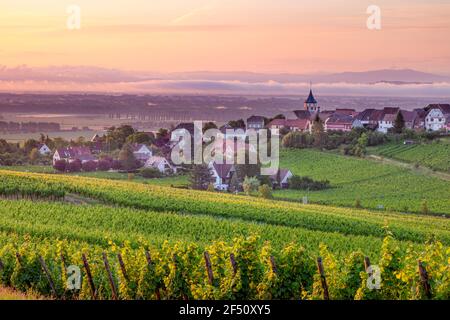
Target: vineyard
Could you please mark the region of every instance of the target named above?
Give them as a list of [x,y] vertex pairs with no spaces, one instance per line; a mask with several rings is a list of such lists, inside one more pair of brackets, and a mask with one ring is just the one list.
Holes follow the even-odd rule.
[[308,196],[310,202],[327,205],[353,207],[357,199],[360,200],[361,206],[365,208],[377,209],[382,208],[386,210],[415,213],[421,213],[425,201],[430,213],[441,214],[450,214],[450,182],[413,172],[409,169],[401,168],[391,165],[381,164],[373,161],[304,149],[305,150],[282,150],[280,156],[281,162],[280,167],[289,168],[295,175],[308,176],[316,180],[322,180],[326,179],[330,181],[332,188],[320,191],[281,190],[276,192],[275,196],[280,199],[301,200],[303,196]]
[[302,247],[293,244],[287,245],[280,250],[274,250],[268,242],[263,243],[255,236],[234,239],[233,243],[215,242],[203,248],[192,243],[180,242],[170,245],[167,241],[156,249],[142,241],[140,248],[132,248],[126,241],[121,247],[110,241],[107,249],[78,242],[60,241],[38,241],[30,236],[22,238],[0,233],[0,283],[24,292],[31,290],[45,296],[68,299],[185,299],[325,299],[356,300],[369,299],[450,299],[450,250],[438,242],[430,240],[421,251],[408,250],[405,255],[388,234],[384,239],[381,248],[381,256],[376,265],[379,270],[378,286],[374,288],[368,285],[376,274],[369,260],[360,250],[343,257],[338,257],[332,254],[325,245],[320,245],[320,257],[316,259]]
[[371,150],[375,154],[414,164],[416,164],[428,167],[432,169],[446,172],[450,172],[450,139],[442,139],[442,140],[426,144],[415,144],[411,145],[395,144],[388,144],[377,147]]
[[[449,262],[450,256],[450,220],[438,217],[331,207],[270,200],[219,193],[202,192],[129,182],[60,175],[53,175],[0,171],[0,285],[24,291],[31,290],[41,295],[70,299],[342,299],[448,299],[450,294]],[[67,273],[65,268],[71,265],[79,267],[82,274],[81,290],[68,291],[66,287]],[[381,290],[368,290],[366,269],[369,262],[381,268]],[[69,201],[74,196],[87,200],[84,204],[74,204]]]

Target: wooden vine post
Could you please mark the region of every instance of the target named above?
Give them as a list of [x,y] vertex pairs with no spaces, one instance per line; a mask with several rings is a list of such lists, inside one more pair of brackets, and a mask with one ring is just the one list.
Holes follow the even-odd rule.
[[126,270],[124,262],[122,258],[122,256],[119,252],[118,255],[117,255],[121,270],[122,273],[125,280],[127,281],[129,280]]
[[57,297],[57,294],[53,279],[52,278],[47,266],[43,258],[39,255],[38,257],[43,270],[46,276],[50,286],[52,292],[52,296]]
[[22,258],[19,252],[16,252],[16,257],[18,262],[21,267],[22,265]]
[[117,300],[118,298],[117,292],[117,288],[113,278],[109,263],[107,256],[105,252],[103,252],[102,257],[103,255],[103,260],[106,272],[107,272],[111,290],[112,292],[112,296],[113,300]]
[[278,271],[276,265],[274,256],[270,256],[270,260],[272,272],[276,274],[278,273]]
[[1,259],[0,260],[0,270],[1,272],[4,268],[4,265]]
[[230,260],[233,270],[233,278],[237,273],[237,264],[235,258],[235,256],[232,252],[230,255]]
[[421,260],[418,260],[418,269],[422,286],[425,292],[427,298],[430,299],[432,298],[431,286],[430,286],[428,273],[427,273],[426,269]]
[[[148,266],[151,267],[153,262],[152,261],[150,253],[147,249],[145,252],[145,254]],[[157,300],[161,300],[160,292],[159,288],[156,288],[155,291],[155,293]]]
[[317,262],[318,270],[320,275],[322,288],[323,290],[323,296],[324,300],[329,300],[329,298],[328,285],[327,285],[325,273],[321,257],[319,257],[317,258]]
[[97,299],[97,295],[91,272],[87,259],[84,253],[82,254],[82,258],[84,266],[88,280],[89,286],[90,286],[92,299],[95,300]]
[[212,266],[209,253],[206,250],[204,253],[205,264],[208,275],[209,284],[213,286],[214,280],[212,268]]

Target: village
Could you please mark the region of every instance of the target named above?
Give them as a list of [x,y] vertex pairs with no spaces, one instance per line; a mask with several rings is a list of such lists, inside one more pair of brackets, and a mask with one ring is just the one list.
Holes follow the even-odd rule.
[[[394,107],[389,107],[382,109],[366,109],[359,113],[352,109],[338,108],[334,110],[322,110],[311,89],[301,109],[292,111],[288,114],[279,114],[270,119],[262,116],[253,115],[246,119],[230,121],[218,128],[215,122],[204,123],[203,131],[211,128],[219,129],[225,139],[222,146],[215,146],[216,150],[220,150],[231,159],[237,154],[238,144],[236,138],[244,138],[251,132],[266,129],[272,133],[279,133],[285,147],[297,147],[286,142],[295,139],[296,135],[314,141],[311,146],[325,147],[318,142],[317,135],[326,137],[335,134],[344,136],[352,132],[368,132],[375,135],[383,142],[382,136],[392,133],[412,132],[428,134],[445,135],[450,132],[450,104],[431,104],[422,109],[416,109],[409,111]],[[191,169],[173,163],[170,156],[171,152],[178,142],[175,132],[185,131],[194,137],[194,122],[178,123],[170,129],[161,129],[156,132],[140,132],[130,126],[112,127],[104,134],[96,134],[89,140],[65,141],[61,139],[51,139],[42,135],[40,141],[32,140],[25,141],[24,148],[32,164],[39,160],[50,162],[54,169],[60,172],[100,171],[119,172],[140,172],[144,177],[153,178],[183,174]],[[248,172],[242,173],[240,179],[236,179],[238,168],[233,161],[218,163],[212,161],[204,165],[210,173],[210,179],[200,183],[199,189],[213,188],[222,191],[242,190],[242,183]],[[289,168],[279,168],[277,173],[269,177],[268,183],[274,188],[288,188],[293,175]],[[11,164],[12,160],[6,156],[8,143],[2,142],[3,148],[0,159],[3,165]],[[249,146],[246,142],[244,146],[249,153]],[[404,143],[412,143],[410,139]]]

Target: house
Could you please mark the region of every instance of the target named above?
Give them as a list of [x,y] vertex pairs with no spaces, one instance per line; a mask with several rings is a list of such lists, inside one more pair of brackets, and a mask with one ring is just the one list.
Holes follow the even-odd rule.
[[166,158],[157,156],[151,156],[145,163],[144,167],[147,168],[153,168],[157,169],[162,173],[167,173],[171,171],[176,174],[176,167],[170,164],[170,163]]
[[233,164],[220,164],[213,162],[211,162],[208,166],[210,169],[212,174],[213,180],[214,188],[218,190],[224,191],[228,190],[232,176],[237,173],[236,172],[235,167]]
[[263,129],[265,126],[265,121],[266,121],[265,117],[252,115],[252,116],[247,119],[247,129],[251,129],[258,130]]
[[418,118],[419,117],[416,111],[412,111],[400,110],[401,113],[405,122],[405,128],[412,130],[414,129],[416,121]]
[[378,129],[376,130],[383,133],[387,133],[389,130],[390,129],[394,127],[395,120],[397,116],[396,114],[385,114],[378,124]]
[[270,178],[272,182],[272,186],[275,187],[288,188],[289,186],[289,179],[293,176],[292,172],[288,169],[279,169],[276,174],[270,176]]
[[337,113],[335,113],[329,117],[325,120],[324,126],[324,130],[328,132],[331,131],[342,131],[347,132],[352,130],[353,121],[353,117],[349,115]]
[[383,118],[385,114],[384,110],[370,109],[365,109],[365,110],[355,115],[354,119],[352,124],[353,128],[363,127],[371,130],[375,130],[379,127],[379,123]]
[[60,160],[64,160],[67,162],[72,162],[76,160],[82,161],[80,162],[83,163],[90,161],[95,161],[97,160],[92,154],[90,149],[86,147],[68,147],[66,148],[61,148],[56,150],[53,156],[53,164]]
[[91,139],[91,142],[97,142],[101,141],[101,138],[99,134],[95,134]]
[[425,129],[428,131],[434,131],[445,130],[446,124],[449,117],[450,119],[450,104],[429,104],[424,110],[427,112],[425,118]]
[[39,153],[39,154],[43,156],[51,154],[52,151],[51,150],[46,144],[39,144],[37,148]]
[[136,159],[144,163],[151,157],[152,157],[153,153],[150,149],[149,147],[144,144],[133,144],[132,147],[133,154]]
[[308,119],[274,119],[266,126],[272,131],[276,129],[281,130],[279,129],[285,128],[291,131],[298,131],[300,132],[309,131],[310,127],[310,120]]

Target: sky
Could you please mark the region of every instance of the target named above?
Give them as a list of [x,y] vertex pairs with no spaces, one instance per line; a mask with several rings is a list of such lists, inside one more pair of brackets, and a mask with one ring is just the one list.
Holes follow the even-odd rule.
[[[24,65],[35,67],[58,66],[90,66],[137,71],[172,72],[199,71],[245,71],[271,73],[309,73],[359,71],[389,68],[408,68],[450,76],[450,0],[210,0],[0,0],[0,64],[9,68]],[[69,30],[66,25],[69,15],[66,11],[68,6],[75,4],[81,8],[81,30]],[[381,8],[381,30],[369,30],[365,24],[369,16],[366,11],[371,4]]]

